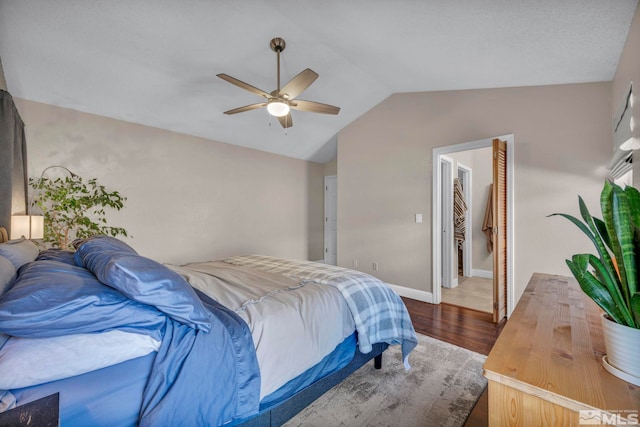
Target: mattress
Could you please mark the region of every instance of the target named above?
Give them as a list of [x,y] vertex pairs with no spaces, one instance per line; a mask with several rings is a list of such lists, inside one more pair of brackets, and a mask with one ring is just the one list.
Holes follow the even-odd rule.
[[260,400],[321,361],[323,357],[331,352],[356,329],[353,317],[341,293],[333,287],[314,283],[301,284],[299,280],[295,280],[282,275],[216,261],[169,267],[185,278],[189,284],[234,312],[247,323],[252,335],[261,376]]
[[[142,393],[152,366],[156,352],[151,354],[84,374],[36,386],[11,390],[20,405],[31,402],[54,393],[60,392],[60,424],[66,427],[89,427],[137,426],[142,398]],[[260,410],[264,411],[280,403],[317,380],[337,371],[349,363],[356,351],[356,335],[352,334],[348,337],[316,365],[286,383],[261,401]]]

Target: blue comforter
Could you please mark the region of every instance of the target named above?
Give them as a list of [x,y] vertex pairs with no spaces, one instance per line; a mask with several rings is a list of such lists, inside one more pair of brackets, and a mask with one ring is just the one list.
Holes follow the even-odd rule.
[[260,386],[260,376],[250,331],[246,324],[234,313],[200,293],[211,316],[211,330],[207,332],[198,331],[168,318],[162,343],[144,393],[140,426],[178,425],[220,425],[258,413]]
[[177,425],[220,425],[256,414],[259,407],[260,376],[251,334],[246,324],[236,315],[203,294],[199,295],[179,276],[160,264],[138,255],[129,247],[120,247],[120,242],[103,236],[82,244],[76,253],[75,264],[54,260],[40,260],[24,266],[16,283],[0,300],[0,331],[16,336],[31,337],[57,336],[75,333],[90,333],[118,329],[145,334],[161,339],[162,343],[154,362],[151,374],[145,388],[140,416],[140,426]]
[[[201,294],[207,308],[211,313],[211,330],[207,333],[193,329],[168,318],[162,344],[157,356],[144,394],[140,426],[179,425],[219,425],[257,414],[259,403],[260,377],[251,334],[246,324],[234,313]],[[228,384],[237,384],[229,388]]]

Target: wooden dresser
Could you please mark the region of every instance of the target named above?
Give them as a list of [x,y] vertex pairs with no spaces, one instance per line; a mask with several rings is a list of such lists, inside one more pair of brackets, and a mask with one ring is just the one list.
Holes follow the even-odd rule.
[[620,425],[637,424],[640,407],[640,388],[616,378],[603,368],[601,359],[605,352],[600,316],[601,310],[581,290],[573,278],[535,273],[532,277],[524,293],[490,353],[484,366],[484,375],[488,380],[489,426],[577,426],[584,425],[579,422],[580,411],[591,411],[582,413],[583,417],[603,415],[605,420],[617,419]]

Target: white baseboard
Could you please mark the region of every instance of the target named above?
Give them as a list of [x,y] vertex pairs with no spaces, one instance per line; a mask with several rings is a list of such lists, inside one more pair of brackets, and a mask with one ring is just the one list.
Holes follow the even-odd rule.
[[393,289],[400,296],[409,298],[429,303],[433,303],[433,294],[430,292],[423,291],[391,284],[386,284]]
[[477,269],[472,269],[472,277],[477,277],[489,279],[493,279],[493,271]]

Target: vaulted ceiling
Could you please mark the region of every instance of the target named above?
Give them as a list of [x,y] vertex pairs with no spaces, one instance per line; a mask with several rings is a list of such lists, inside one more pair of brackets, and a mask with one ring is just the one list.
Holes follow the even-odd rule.
[[[499,0],[337,0],[315,1],[275,0],[123,0],[99,1],[60,0],[0,0],[0,54],[9,90],[13,96],[302,159],[325,162],[335,156],[336,135],[343,128],[393,93],[612,81],[638,0],[549,0],[527,1]],[[226,116],[225,110],[262,101],[259,97],[215,77],[223,72],[268,92],[276,88],[276,57],[268,42],[278,35],[288,43],[282,55],[282,84],[307,67],[317,72],[320,76],[299,98],[340,106],[339,116],[293,111],[294,126],[286,131],[262,109]]]

